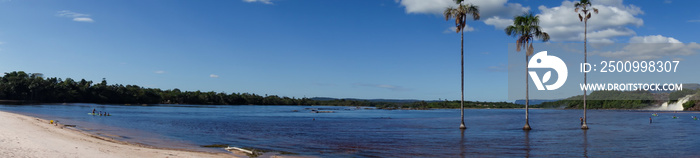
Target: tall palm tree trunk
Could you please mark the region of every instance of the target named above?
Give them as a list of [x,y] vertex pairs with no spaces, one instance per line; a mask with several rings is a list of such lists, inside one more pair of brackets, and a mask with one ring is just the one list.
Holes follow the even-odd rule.
[[[588,129],[588,127],[586,123],[587,122],[586,113],[587,106],[586,101],[587,92],[585,88],[584,89],[583,99],[584,109],[584,114],[583,121],[581,129],[585,129],[584,130]],[[584,63],[587,63],[587,18],[584,22],[585,27],[584,28]],[[584,85],[587,85],[587,73],[584,73]]]
[[523,130],[531,130],[531,128],[529,124],[529,84],[528,80],[529,76],[528,71],[529,66],[528,65],[528,56],[526,52],[525,55],[525,65],[526,72],[525,70],[526,76],[525,80],[526,90],[526,98],[525,102],[526,108],[526,123],[523,128]]
[[463,35],[463,31],[461,31],[461,104],[460,102],[461,108],[461,122],[460,129],[466,129],[466,127],[464,121],[464,48]]

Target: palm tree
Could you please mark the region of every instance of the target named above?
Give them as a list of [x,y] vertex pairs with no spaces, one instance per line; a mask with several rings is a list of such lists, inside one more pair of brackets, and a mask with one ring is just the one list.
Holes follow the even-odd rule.
[[529,76],[527,71],[528,69],[528,62],[529,56],[532,56],[534,52],[533,43],[535,38],[541,39],[544,42],[548,41],[550,38],[547,33],[542,31],[539,25],[539,16],[536,16],[531,13],[526,13],[520,16],[516,16],[514,19],[513,25],[509,26],[505,29],[506,34],[510,36],[517,37],[516,44],[517,49],[518,53],[522,47],[526,49],[525,59],[526,79],[525,77],[526,89],[526,123],[522,130],[531,130],[529,123],[529,84],[528,80]]
[[464,45],[463,36],[464,38],[463,32],[466,25],[466,22],[468,15],[471,15],[473,20],[479,20],[480,16],[479,11],[477,6],[470,4],[462,4],[462,0],[456,0],[456,3],[460,5],[455,8],[451,7],[446,9],[444,12],[444,15],[447,22],[450,18],[455,18],[456,32],[461,34],[461,122],[460,129],[466,129],[464,122]]
[[[590,14],[591,9],[592,9],[594,13],[598,14],[598,9],[591,7],[592,6],[589,0],[579,0],[581,1],[574,4],[575,10],[578,14],[580,21],[584,22],[584,63],[587,63],[587,22],[591,17],[591,12]],[[583,99],[584,111],[584,115],[581,129],[588,129],[588,127],[586,123],[587,119],[586,118],[586,89],[584,89]],[[584,85],[588,84],[587,83],[587,73],[584,73]],[[579,13],[579,11],[580,10],[583,14],[583,15]]]

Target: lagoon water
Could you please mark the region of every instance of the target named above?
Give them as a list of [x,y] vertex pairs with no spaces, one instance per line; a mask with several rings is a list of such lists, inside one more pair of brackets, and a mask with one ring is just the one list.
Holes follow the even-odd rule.
[[[351,107],[307,106],[246,106],[184,105],[136,106],[85,104],[48,105],[0,105],[0,110],[28,115],[50,120],[58,120],[64,124],[73,124],[85,131],[125,141],[162,147],[225,152],[221,149],[199,147],[203,145],[222,144],[253,149],[326,157],[633,157],[700,157],[700,120],[693,120],[691,116],[700,116],[700,113],[659,113],[659,117],[653,117],[649,111],[588,110],[589,130],[581,130],[579,120],[583,110],[530,109],[532,131],[526,132],[521,129],[524,124],[524,109],[469,109],[465,110],[466,131],[458,130],[460,116],[458,109],[420,110],[380,110]],[[87,115],[93,108],[112,113],[109,117]],[[336,113],[313,113],[307,108],[333,111]],[[653,118],[653,123],[649,124],[649,117]],[[679,119],[672,119],[673,114]]]

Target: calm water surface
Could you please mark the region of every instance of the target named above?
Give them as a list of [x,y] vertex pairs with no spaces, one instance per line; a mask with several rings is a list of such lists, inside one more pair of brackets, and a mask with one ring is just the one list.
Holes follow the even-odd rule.
[[[580,129],[579,117],[583,115],[581,110],[530,109],[532,131],[524,132],[521,128],[524,124],[524,109],[469,109],[465,111],[465,119],[468,129],[464,131],[459,130],[459,110],[454,109],[436,110],[387,110],[359,109],[351,107],[299,106],[246,106],[182,105],[136,106],[85,104],[64,105],[0,105],[0,110],[24,114],[75,125],[89,132],[126,141],[162,147],[191,149],[205,151],[224,151],[220,149],[204,148],[198,146],[214,144],[229,144],[233,146],[294,153],[302,155],[316,155],[324,157],[604,157],[700,157],[700,121],[691,119],[691,115],[700,117],[700,113],[661,113],[649,123],[650,112],[638,111],[588,110],[590,130],[585,131]],[[104,117],[86,115],[93,109],[110,112],[114,116]],[[308,108],[333,111],[336,113],[312,113]],[[672,119],[673,114],[679,119]]]

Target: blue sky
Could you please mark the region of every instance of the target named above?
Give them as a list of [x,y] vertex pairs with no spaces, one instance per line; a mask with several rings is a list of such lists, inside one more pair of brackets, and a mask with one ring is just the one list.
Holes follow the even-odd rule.
[[[98,81],[105,77],[110,84],[133,84],[151,88],[212,91],[221,92],[244,92],[295,97],[376,98],[413,99],[459,99],[459,35],[449,30],[455,23],[445,20],[439,13],[451,4],[451,0],[374,0],[348,1],[316,0],[246,0],[190,1],[161,0],[85,1],[81,0],[53,1],[3,0],[0,4],[0,66],[0,72],[21,71],[32,73],[42,73],[47,77],[71,78]],[[514,43],[515,39],[505,35],[502,29],[514,15],[529,11],[541,16],[543,28],[553,36],[552,43],[581,43],[579,27],[582,27],[568,1],[536,1],[472,0],[468,2],[481,6],[482,20],[469,22],[469,32],[465,32],[465,99],[483,101],[506,101],[508,96],[507,89],[508,43]],[[688,0],[645,1],[593,0],[594,6],[602,11],[589,22],[589,41],[605,43],[628,43],[632,38],[636,42],[658,42],[679,41],[685,43],[698,42],[698,33],[695,28],[700,27],[700,14],[693,10],[700,2]]]

